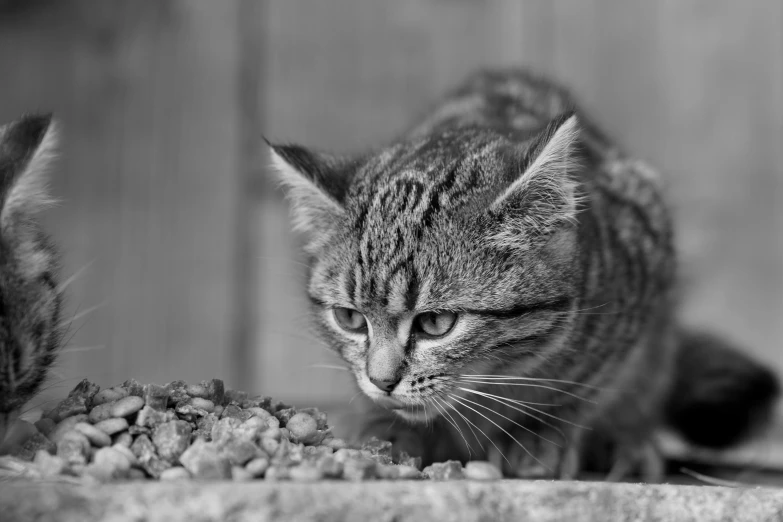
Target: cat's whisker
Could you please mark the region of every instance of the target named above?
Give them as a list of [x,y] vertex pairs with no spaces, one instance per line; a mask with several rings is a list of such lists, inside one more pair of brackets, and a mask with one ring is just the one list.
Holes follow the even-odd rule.
[[[466,388],[459,388],[459,389],[467,392],[476,394],[497,402],[507,407],[515,410],[538,421],[554,430],[565,439],[567,438],[561,429],[545,420],[521,408],[507,403],[509,402],[514,403],[515,401],[497,395],[489,394]],[[537,412],[547,414],[543,412],[534,408],[530,408],[526,403],[521,406],[531,409]],[[557,418],[557,420],[563,420],[558,418]]]
[[[551,403],[547,403],[528,401],[523,401],[519,400],[518,402],[522,404],[533,406],[557,407],[561,407],[562,405],[563,404]],[[467,389],[465,388],[459,388],[462,389]],[[497,384],[501,384],[503,383],[499,383]]]
[[[63,378],[57,381],[50,382],[40,388],[37,392],[38,396],[39,395],[44,392],[60,387],[69,381],[80,380],[84,378],[80,377],[72,377],[70,378]],[[49,373],[51,374],[53,373],[50,369]]]
[[63,380],[67,377],[61,372],[52,368],[48,371],[49,376],[52,376],[57,378]]
[[61,322],[54,327],[56,328],[60,328],[64,326],[69,325],[78,320],[90,314],[103,307],[107,303],[102,303],[84,310],[76,314],[69,319]]
[[444,403],[447,405],[464,420],[469,427],[475,438],[480,448],[481,448],[481,443],[473,429],[474,428],[480,432],[496,449],[506,462],[511,466],[510,462],[494,441],[477,425],[467,418],[467,416],[460,412],[457,407],[453,404],[449,402],[444,399]]
[[[540,463],[529,451],[529,450],[508,432],[495,422],[479,411],[464,403],[462,399],[453,395],[449,394],[452,400],[469,409],[494,425],[502,431],[523,449],[533,459]],[[510,467],[512,466],[510,462],[495,444],[492,440],[487,437],[493,445],[499,451]],[[548,469],[546,465],[544,467]]]
[[362,393],[364,392],[360,391],[356,393],[349,399],[348,404],[350,405],[358,396],[362,395]]
[[469,392],[493,398],[496,398],[516,404],[523,408],[528,409],[540,414],[554,419],[579,428],[581,429],[590,430],[590,428],[567,420],[534,407],[530,406],[526,402],[504,397],[466,388],[458,388],[460,389]]
[[499,382],[490,380],[461,378],[462,381],[474,384],[488,384],[492,385],[515,386],[533,387],[534,388],[546,389],[558,392],[592,404],[597,404],[597,402],[580,396],[570,392],[553,387],[543,385],[527,383]]
[[434,408],[454,427],[457,432],[463,439],[466,445],[468,452],[469,456],[472,454],[471,447],[468,442],[462,431],[448,411],[441,405],[439,405],[439,401],[437,396],[433,396],[430,400],[431,400]]
[[69,347],[59,349],[59,354],[66,354],[84,352],[99,350],[103,350],[107,347],[104,345],[98,345],[94,346]]
[[[462,401],[463,400],[494,413],[500,417],[510,422],[515,425],[547,442],[548,442],[558,447],[562,447],[561,445],[543,436],[531,429],[521,424],[493,409],[489,407],[472,400],[462,397]],[[496,400],[495,402],[501,402]]]
[[350,372],[351,370],[348,368],[343,366],[323,364],[311,364],[313,365],[308,365],[308,368],[323,369],[328,369],[344,371]]
[[30,405],[30,406],[19,411],[19,418],[23,420],[27,420],[22,418],[25,415],[30,412],[40,409],[42,410],[42,414],[46,412],[43,409],[43,407],[54,402],[59,402],[62,400],[58,398],[53,398],[33,404]]
[[61,294],[65,291],[64,290],[80,277],[87,269],[93,265],[94,261],[95,260],[91,260],[77,270],[68,278],[59,285],[56,289],[56,293]]
[[[61,337],[61,341],[60,345],[63,347],[69,345],[73,339],[81,330],[84,324],[80,324],[70,335],[66,341],[65,336],[73,324],[69,324],[67,329],[65,333]],[[60,352],[63,349],[61,348]]]
[[[450,403],[445,397],[443,392],[436,392],[438,397],[443,404],[453,410],[464,419],[467,420],[459,411],[457,411],[453,404]],[[473,435],[480,449],[481,449],[481,442],[478,438],[470,423],[465,423],[468,427]]]
[[292,258],[280,256],[255,256],[256,260],[277,261],[284,261],[287,263],[292,263],[303,267],[308,269],[311,267],[307,264]]
[[600,391],[606,391],[607,389],[592,385],[568,380],[526,377],[516,376],[491,375],[469,374],[463,374],[459,376],[469,378],[484,380],[494,380],[498,381],[513,380],[558,383],[574,385]]
[[605,302],[605,303],[591,307],[574,310],[577,312],[580,312],[592,310],[606,306],[612,303],[609,302]]

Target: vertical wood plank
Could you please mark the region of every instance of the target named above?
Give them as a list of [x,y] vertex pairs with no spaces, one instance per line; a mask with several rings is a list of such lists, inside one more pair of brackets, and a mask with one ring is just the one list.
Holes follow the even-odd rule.
[[659,65],[669,76],[663,113],[670,127],[662,131],[660,163],[670,170],[680,217],[680,239],[687,285],[685,320],[706,325],[745,345],[750,352],[775,364],[783,373],[783,320],[783,223],[774,216],[783,203],[780,190],[783,173],[780,151],[783,135],[780,79],[783,74],[783,5],[779,2],[753,2],[753,8],[731,2],[714,3],[701,1],[682,4],[670,2],[661,5],[661,18],[667,21],[666,31],[661,35]]
[[781,252],[782,223],[779,217],[783,164],[780,160],[781,126],[780,95],[783,18],[779,1],[753,1],[753,8],[727,1],[647,2],[557,0],[556,5],[557,30],[556,69],[571,85],[600,122],[631,152],[652,162],[666,177],[675,208],[683,275],[683,316],[687,323],[709,328],[732,339],[757,356],[783,370],[780,342],[783,326],[783,256]]
[[239,123],[239,192],[235,238],[238,251],[234,276],[234,324],[232,357],[235,365],[236,388],[242,390],[253,390],[262,385],[254,371],[261,356],[258,344],[256,324],[259,319],[260,297],[265,294],[263,289],[259,292],[260,271],[257,256],[261,238],[260,222],[261,206],[259,200],[263,201],[263,188],[267,186],[263,174],[263,158],[265,154],[261,146],[263,102],[266,87],[263,83],[264,47],[267,37],[265,23],[266,2],[255,0],[238,0],[238,10],[239,62],[237,104]]
[[177,378],[192,380],[221,376],[231,383],[235,377],[234,363],[228,353],[233,327],[233,279],[236,251],[236,209],[241,196],[238,183],[237,16],[236,2],[182,1],[165,2],[113,0],[99,3],[83,1],[56,2],[34,16],[2,27],[0,31],[0,75],[3,79],[0,114],[4,121],[32,109],[52,109],[63,123],[64,146],[52,187],[62,204],[47,215],[47,226],[64,250],[64,276],[92,262],[69,290],[71,312],[102,303],[103,307],[74,324],[73,347],[104,346],[99,350],[63,354],[58,371],[67,378],[89,377],[104,385],[135,377],[146,382],[164,382]]

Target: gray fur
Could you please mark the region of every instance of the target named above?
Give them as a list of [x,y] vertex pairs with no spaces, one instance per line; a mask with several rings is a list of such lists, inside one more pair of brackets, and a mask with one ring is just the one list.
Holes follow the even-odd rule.
[[55,357],[61,340],[60,317],[61,296],[56,284],[57,262],[56,251],[35,221],[35,214],[50,202],[45,191],[45,172],[51,161],[56,138],[50,116],[29,116],[0,128],[0,443],[4,437],[6,428],[18,415],[21,409],[39,390]]
[[[312,264],[308,290],[322,335],[349,364],[364,394],[412,422],[433,421],[436,435],[426,435],[425,458],[495,458],[509,474],[571,476],[578,471],[589,438],[609,439],[615,476],[638,467],[650,478],[661,471],[650,451],[653,428],[661,424],[677,347],[672,314],[676,264],[670,213],[660,191],[658,175],[645,164],[624,155],[592,125],[563,88],[530,73],[516,70],[475,73],[443,100],[424,121],[386,147],[354,159],[318,161],[320,155],[298,146],[273,145],[273,157],[282,181],[288,186],[295,220],[307,237]],[[421,339],[410,328],[418,313],[453,310],[460,316],[453,332],[440,339]],[[359,310],[369,321],[367,334],[345,333],[330,317],[333,306]],[[545,379],[498,382],[463,377],[470,374]],[[372,385],[370,377],[400,380],[390,394]],[[488,394],[539,405],[494,400]]]

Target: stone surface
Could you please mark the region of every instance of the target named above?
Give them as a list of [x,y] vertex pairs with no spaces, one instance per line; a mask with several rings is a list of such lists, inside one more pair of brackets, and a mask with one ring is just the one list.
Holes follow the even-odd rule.
[[144,520],[152,522],[205,521],[336,521],[394,520],[398,522],[424,520],[473,521],[571,521],[606,522],[643,520],[647,522],[667,521],[691,521],[706,522],[724,520],[738,522],[778,520],[783,509],[783,490],[767,488],[728,488],[705,486],[651,485],[508,480],[493,482],[388,482],[346,483],[336,482],[300,483],[289,481],[238,483],[229,481],[204,483],[185,482],[137,483],[92,486],[15,480],[5,482],[0,490],[0,510],[8,521],[25,520],[72,522]]

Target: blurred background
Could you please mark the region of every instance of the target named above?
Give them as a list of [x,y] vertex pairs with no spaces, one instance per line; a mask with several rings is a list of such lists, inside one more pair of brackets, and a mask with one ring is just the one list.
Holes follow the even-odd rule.
[[68,313],[75,316],[71,340],[59,362],[50,394],[63,395],[83,376],[109,386],[133,376],[144,383],[222,377],[230,387],[266,394],[295,404],[339,408],[356,392],[347,372],[316,366],[336,364],[335,358],[309,333],[299,239],[290,232],[287,207],[269,179],[262,135],[342,152],[353,151],[392,138],[447,89],[476,67],[528,65],[566,82],[599,124],[630,152],[656,165],[668,182],[678,215],[683,268],[685,321],[718,331],[783,372],[783,4],[779,0],[731,1],[525,0],[0,0],[0,121],[7,122],[28,111],[53,111],[62,124],[63,149],[51,186],[61,205],[45,214],[45,224],[63,250],[63,278],[79,273],[69,292]]

